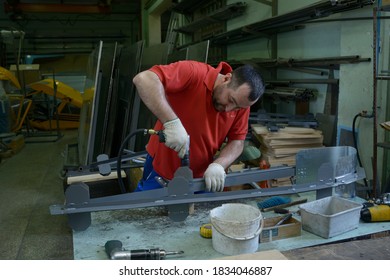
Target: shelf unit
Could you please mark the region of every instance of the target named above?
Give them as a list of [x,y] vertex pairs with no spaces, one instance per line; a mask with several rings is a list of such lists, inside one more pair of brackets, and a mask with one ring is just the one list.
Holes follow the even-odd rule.
[[[301,9],[279,15],[277,14],[278,6],[278,0],[255,0],[258,2],[268,5],[272,8],[272,17],[267,19],[263,20],[225,32],[213,34],[202,40],[210,40],[211,45],[216,45],[223,46],[229,44],[237,43],[263,37],[269,37],[282,32],[288,32],[304,28],[304,24],[333,14],[361,8],[373,4],[373,0],[346,0],[339,3],[336,1],[321,1],[305,7]],[[184,0],[174,7],[173,10],[182,13],[190,14],[190,12],[195,10],[207,2],[206,1],[200,0]],[[178,49],[187,47],[188,43],[179,47]],[[190,44],[199,43],[195,41]]]
[[[209,39],[218,34],[226,32],[226,22],[232,19],[243,15],[247,7],[247,3],[238,1],[227,5],[225,0],[218,0],[206,1],[200,0],[196,1],[192,0],[184,0],[173,6],[171,10],[172,10],[170,23],[175,21],[175,24],[169,24],[168,34],[174,34],[169,41],[172,46],[170,53],[174,52],[176,53],[182,51],[191,46],[204,42],[209,42]],[[210,47],[209,51],[208,60],[217,61],[226,60],[226,45],[222,46],[216,46]],[[187,39],[185,44],[178,45],[177,47],[176,36],[179,32],[183,35],[182,39]],[[181,23],[179,26],[179,22],[186,20],[186,23]]]
[[378,142],[378,117],[377,113],[378,105],[378,81],[390,81],[390,75],[382,75],[378,74],[378,49],[379,51],[378,42],[378,20],[381,20],[378,16],[380,12],[390,12],[390,1],[382,1],[385,2],[382,6],[373,8],[373,73],[373,157],[372,161],[373,169],[373,178],[372,183],[373,195],[377,196],[379,191],[383,192],[384,191],[376,188],[379,186],[378,177],[378,148],[381,148],[385,150],[385,156],[390,147],[390,143],[385,141],[386,142]]
[[203,28],[215,23],[223,23],[226,21],[242,15],[246,8],[246,4],[242,2],[237,2],[218,9],[215,11],[203,17],[194,20],[188,24],[175,29],[178,32],[189,34],[191,34],[202,28]]

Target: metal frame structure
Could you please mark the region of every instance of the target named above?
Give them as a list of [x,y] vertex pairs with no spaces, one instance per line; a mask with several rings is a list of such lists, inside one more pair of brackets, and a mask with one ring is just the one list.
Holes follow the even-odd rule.
[[[150,191],[127,193],[95,198],[91,198],[89,185],[82,182],[76,182],[68,186],[65,192],[66,203],[62,205],[50,205],[50,214],[55,215],[68,215],[70,227],[75,230],[84,230],[91,225],[91,212],[102,211],[122,210],[136,208],[167,206],[170,218],[174,221],[184,221],[189,214],[189,204],[216,201],[221,201],[279,195],[293,194],[315,190],[317,199],[332,195],[332,188],[339,185],[348,184],[365,178],[364,170],[356,165],[356,150],[351,147],[327,147],[323,148],[302,150],[297,155],[297,167],[287,166],[281,166],[263,170],[256,168],[244,170],[227,174],[224,187],[228,187],[279,178],[293,177],[296,182],[290,186],[261,189],[263,188],[215,193],[205,192],[205,179],[194,179],[190,168],[186,166],[181,167],[177,170],[173,179],[167,183],[167,187]],[[93,165],[93,167],[115,163],[115,160],[107,160]],[[131,156],[123,157],[122,161],[128,161],[134,158],[138,158],[141,154],[137,153]],[[87,173],[90,171],[86,170],[81,172]]]

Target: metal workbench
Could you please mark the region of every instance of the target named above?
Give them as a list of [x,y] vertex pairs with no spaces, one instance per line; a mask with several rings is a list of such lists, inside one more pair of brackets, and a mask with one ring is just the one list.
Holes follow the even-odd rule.
[[[201,225],[210,222],[209,216],[210,210],[227,202],[210,202],[206,203],[195,203],[194,213],[189,215],[185,221],[175,222],[168,217],[165,207],[131,209],[127,210],[99,212],[92,213],[92,224],[86,231],[73,232],[74,258],[78,260],[90,259],[108,259],[104,247],[105,243],[109,240],[119,240],[123,243],[123,247],[128,250],[158,248],[168,250],[184,250],[184,255],[171,256],[166,259],[189,260],[201,260],[214,259],[226,257],[213,249],[212,240],[201,237],[198,231]],[[330,243],[390,230],[390,222],[372,223],[366,223],[360,222],[358,228],[328,239],[323,238],[303,230],[301,232],[301,236],[283,239],[259,244],[258,251],[278,250],[282,252],[288,250]],[[290,196],[294,200],[306,198],[310,201],[315,199],[315,191],[302,194]],[[235,201],[241,203],[246,203],[253,206],[262,199]],[[277,215],[273,212],[261,212],[264,218]],[[298,209],[298,205],[288,208],[293,211]],[[354,201],[364,201],[355,196]],[[293,216],[298,220],[301,216]]]

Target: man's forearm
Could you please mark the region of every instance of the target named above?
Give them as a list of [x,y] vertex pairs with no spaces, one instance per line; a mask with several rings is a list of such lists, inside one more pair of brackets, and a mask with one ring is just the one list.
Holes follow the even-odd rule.
[[147,70],[138,74],[133,78],[133,82],[137,89],[139,95],[142,100],[145,104],[158,119],[163,123],[170,120],[177,118],[176,114],[174,112],[170,106],[165,96],[165,92],[162,84],[160,80],[156,74],[151,71]]
[[218,163],[224,167],[224,169],[228,168],[241,154],[243,150],[244,146],[244,140],[233,140],[228,142],[224,148],[223,148],[218,157],[214,162]]

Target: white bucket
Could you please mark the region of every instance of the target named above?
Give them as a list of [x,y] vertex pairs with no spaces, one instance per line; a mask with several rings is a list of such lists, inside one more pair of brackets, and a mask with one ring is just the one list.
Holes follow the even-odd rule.
[[257,251],[259,242],[259,235],[263,228],[263,219],[259,209],[249,205],[237,203],[228,203],[216,208],[212,209],[210,213],[210,218],[212,226],[212,240],[213,248],[218,252],[227,255],[235,255],[247,253],[252,253]]

